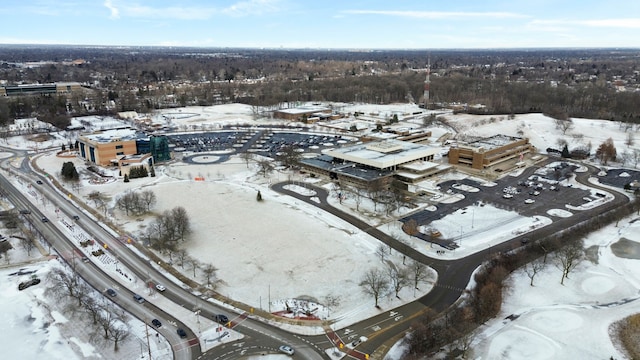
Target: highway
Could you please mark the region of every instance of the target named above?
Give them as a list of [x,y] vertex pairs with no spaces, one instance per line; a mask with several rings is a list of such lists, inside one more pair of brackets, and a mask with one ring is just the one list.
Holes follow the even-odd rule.
[[[276,352],[279,345],[286,344],[294,347],[297,354],[306,359],[323,359],[322,349],[313,345],[290,333],[256,320],[249,314],[234,316],[225,308],[204,300],[167,279],[163,273],[146,259],[123,244],[118,235],[102,227],[99,221],[75,206],[68,196],[48,187],[45,180],[43,185],[35,185],[35,178],[31,178],[34,189],[47,199],[38,198],[39,203],[34,204],[4,176],[0,174],[0,185],[5,191],[9,200],[18,209],[30,209],[32,213],[26,216],[36,229],[49,243],[59,256],[69,264],[73,264],[80,275],[95,289],[102,292],[108,288],[116,288],[119,295],[111,299],[140,320],[147,323],[154,318],[162,319],[163,326],[158,330],[171,343],[176,360],[205,358],[228,359],[237,359],[240,355],[261,354],[265,352]],[[141,283],[162,283],[167,289],[163,292],[149,297],[150,291],[143,294],[147,301],[143,304],[138,303],[132,298],[135,292],[122,285],[122,280],[114,272],[107,272],[100,266],[96,266],[95,261],[87,263],[81,262],[78,253],[78,246],[56,224],[56,219],[44,224],[40,219],[47,215],[40,210],[43,204],[47,207],[56,207],[60,216],[70,218],[74,215],[80,216],[74,225],[80,227],[96,241],[107,246],[107,251],[117,259],[118,263],[139,281],[134,288],[139,292]],[[219,345],[203,356],[196,334],[199,330],[192,328],[170,313],[174,306],[161,308],[154,305],[154,297],[161,297],[188,311],[200,309],[200,316],[210,320],[206,323],[212,324],[215,314],[224,313],[229,315],[233,329],[245,337],[239,345]],[[176,333],[176,326],[186,330],[188,335],[186,340],[179,337]],[[25,175],[23,182],[30,178]],[[21,166],[22,172],[26,168]]]

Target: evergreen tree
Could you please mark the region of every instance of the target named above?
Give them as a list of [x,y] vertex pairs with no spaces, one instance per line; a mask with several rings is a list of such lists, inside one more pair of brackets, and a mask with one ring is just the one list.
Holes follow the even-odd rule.
[[569,151],[568,148],[567,144],[565,144],[562,150],[561,157],[564,158],[570,158],[571,156]]
[[263,200],[262,197],[261,193],[262,192],[258,191],[257,196],[257,201],[260,202]]
[[73,162],[64,162],[62,168],[61,173],[62,177],[66,180],[78,180],[79,176],[77,171]]

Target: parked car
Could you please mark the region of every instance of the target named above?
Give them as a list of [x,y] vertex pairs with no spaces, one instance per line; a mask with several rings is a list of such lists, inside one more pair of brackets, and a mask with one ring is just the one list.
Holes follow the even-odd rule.
[[162,326],[161,322],[157,319],[153,319],[152,322],[151,322],[154,327],[158,328]]
[[114,297],[117,295],[116,291],[110,288],[111,289],[107,289],[106,292],[109,296]]
[[145,301],[145,299],[141,296],[137,294],[134,294],[133,297],[133,299],[139,303],[144,303]]
[[187,336],[187,334],[185,330],[181,328],[178,328],[177,330],[177,334],[181,337],[179,338],[186,338]]
[[19,290],[23,290],[31,286],[36,285],[40,283],[40,279],[38,278],[33,278],[33,279],[23,282],[20,283],[18,287]]
[[531,204],[535,202],[535,200],[533,199],[527,199],[523,201],[527,204]]
[[218,314],[214,316],[214,320],[219,323],[223,324],[227,324],[229,321],[228,317],[226,315],[222,314]]
[[294,351],[295,352],[293,348],[287,345],[281,345],[278,350],[281,352],[290,356],[294,355]]
[[156,286],[155,286],[158,291],[163,292],[166,290],[166,287],[160,284],[156,284]]

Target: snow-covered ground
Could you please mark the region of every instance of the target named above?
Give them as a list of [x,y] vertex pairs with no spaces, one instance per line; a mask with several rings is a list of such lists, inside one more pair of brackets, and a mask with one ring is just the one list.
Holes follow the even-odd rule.
[[[302,202],[269,190],[270,183],[293,179],[300,183],[311,182],[332,191],[331,185],[296,173],[277,171],[267,177],[257,176],[257,169],[236,157],[222,164],[212,165],[175,163],[157,168],[157,177],[95,184],[84,178],[80,189],[67,189],[78,198],[90,203],[86,196],[95,190],[113,197],[129,189],[152,189],[158,198],[156,213],[178,206],[184,207],[191,218],[194,234],[185,245],[190,255],[219,268],[218,275],[224,282],[219,290],[224,295],[257,308],[274,312],[298,304],[302,310],[311,308],[317,317],[334,321],[333,327],[338,329],[422,296],[407,289],[400,293],[400,300],[391,295],[381,298],[381,311],[375,308],[371,297],[363,294],[358,284],[366,270],[383,266],[376,251],[380,243],[346,223]],[[580,326],[580,331],[566,331],[567,335],[593,329],[592,349],[569,353],[558,350],[577,338],[556,339],[553,327],[544,325],[551,322],[523,322],[531,315],[553,310],[567,322],[571,321],[567,308],[581,318],[589,306],[582,306],[602,294],[596,289],[615,288],[628,275],[601,268],[610,254],[602,254],[598,265],[582,264],[586,271],[577,272],[559,288],[559,271],[550,265],[536,280],[536,287],[529,288],[527,275],[514,275],[514,298],[508,298],[504,307],[505,315],[519,313],[521,317],[504,325],[499,319],[476,338],[475,354],[484,359],[521,359],[530,349],[543,348],[551,355],[539,359],[572,358],[574,353],[579,358],[623,357],[613,352],[608,335],[596,332],[594,327]],[[391,218],[382,217],[374,211],[371,202],[362,201],[359,216],[428,255],[443,258],[458,258],[522,232],[549,223],[554,216],[570,216],[573,209],[554,209],[545,216],[529,218],[485,204],[469,207],[438,220],[437,228],[446,236],[458,238],[459,249],[441,255],[423,241],[408,238],[400,229],[400,223],[394,219],[411,210],[402,209]],[[627,135],[617,124],[596,120],[573,119],[575,127],[563,136],[552,120],[539,114],[517,115],[515,119],[480,117],[444,114],[467,134],[488,136],[497,133],[527,137],[539,149],[557,145],[559,138],[565,138],[570,144],[591,142],[594,148],[611,136],[619,150],[632,151],[624,144]],[[162,112],[173,126],[197,126],[214,129],[221,124],[262,123],[252,119],[251,108],[235,104],[203,108],[193,107]],[[394,113],[411,113],[414,109],[410,105],[391,106],[358,104],[347,106],[343,110],[374,113],[383,118]],[[151,218],[147,216],[128,218],[115,209],[110,212],[120,226],[135,236],[144,230]],[[60,158],[46,152],[37,158],[38,165],[51,174],[58,174],[63,162],[73,160],[78,168],[84,168],[83,162],[76,159]],[[348,198],[340,202],[333,192],[330,204],[355,214],[356,203]],[[0,145],[32,149],[35,145],[20,138],[13,138]],[[600,303],[619,301],[630,294],[606,292]],[[600,312],[602,325],[617,320],[619,314]],[[542,298],[539,303],[533,301],[537,296],[525,295],[532,291],[559,296]],[[402,264],[402,257],[393,252],[386,258],[397,265]],[[502,340],[521,335],[522,341],[509,345]],[[449,129],[432,128],[434,140]],[[57,146],[68,141],[62,136],[46,145]],[[602,253],[616,240],[611,237],[602,244]],[[290,329],[298,332],[315,333],[320,329]],[[418,127],[420,119],[405,122],[407,126]],[[635,280],[626,288],[637,293]],[[339,300],[331,306],[325,306],[331,297]],[[265,201],[255,201],[258,190]],[[195,176],[205,177],[205,181],[192,181]],[[456,201],[443,194],[441,201]],[[295,186],[294,191],[305,193],[306,189]],[[609,263],[618,264],[617,258],[611,256]],[[436,189],[436,182],[422,185]],[[621,228],[608,230],[615,236]],[[622,307],[609,307],[608,312]],[[477,186],[493,186],[490,182]],[[540,347],[545,340],[548,348]],[[522,304],[524,298],[532,301]],[[594,318],[586,313],[585,319]],[[635,260],[623,260],[632,264]]]

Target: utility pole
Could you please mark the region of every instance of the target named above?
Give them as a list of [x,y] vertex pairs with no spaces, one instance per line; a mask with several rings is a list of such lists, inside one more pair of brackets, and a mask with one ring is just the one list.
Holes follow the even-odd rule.
[[152,359],[151,354],[150,344],[149,339],[148,324],[146,320],[145,323],[145,328],[148,351],[148,354],[149,358],[147,359],[151,360]]

